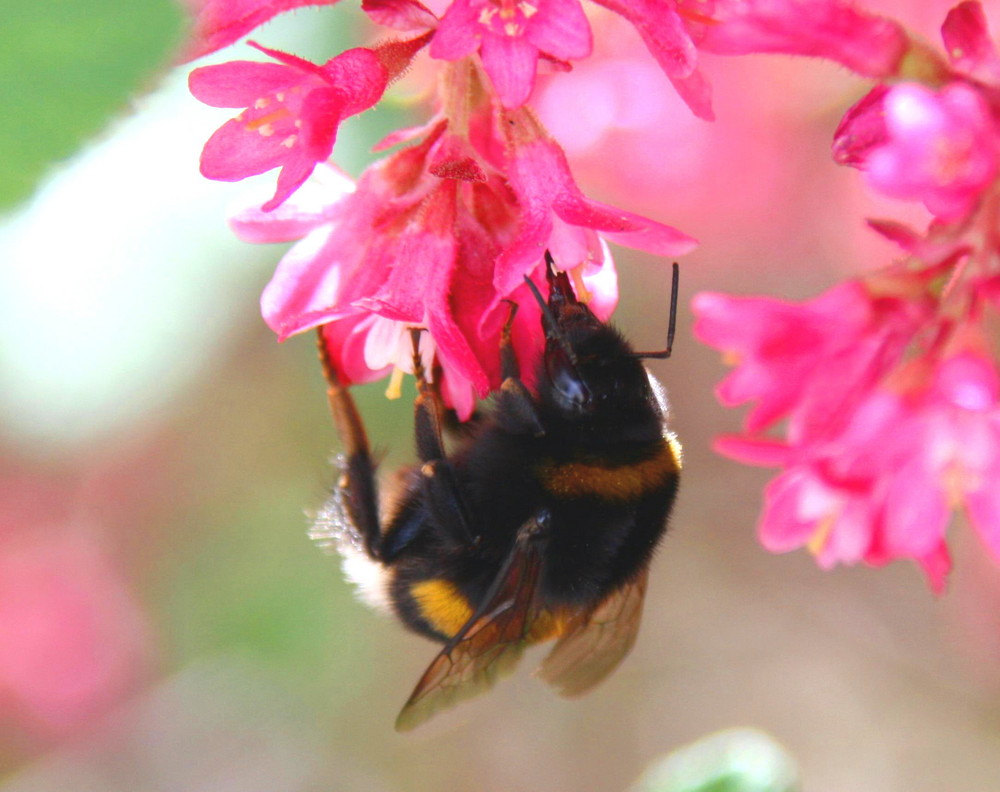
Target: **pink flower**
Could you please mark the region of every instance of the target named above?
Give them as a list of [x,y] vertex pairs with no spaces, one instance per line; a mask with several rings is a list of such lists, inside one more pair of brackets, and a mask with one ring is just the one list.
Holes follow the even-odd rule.
[[913,420],[912,449],[914,455],[912,465],[913,478],[906,486],[913,490],[923,487],[934,493],[942,510],[949,505],[964,504],[972,523],[995,559],[1000,560],[1000,413],[1000,381],[995,362],[976,350],[965,350],[941,361],[935,369],[919,404],[917,417]]
[[[896,558],[912,558],[923,567],[934,590],[940,590],[949,567],[945,533],[956,473],[979,510],[996,526],[1000,511],[987,477],[1000,472],[993,443],[996,417],[996,379],[983,380],[983,366],[955,368],[955,356],[929,374],[927,353],[907,355],[932,317],[934,306],[926,290],[930,277],[903,272],[864,283],[848,282],[801,306],[765,299],[699,295],[693,304],[698,317],[694,332],[704,341],[736,355],[737,368],[718,389],[724,404],[758,402],[746,418],[744,434],[719,438],[716,449],[749,464],[778,465],[785,470],[767,486],[759,530],[763,546],[777,553],[808,545],[823,567],[860,562],[879,565]],[[783,417],[787,420],[783,440],[759,433]],[[956,406],[978,406],[974,419]],[[975,370],[980,380],[966,376]]]
[[[863,101],[870,109],[855,108],[842,123],[835,146],[839,148],[841,161],[856,162],[865,172],[869,183],[876,189],[890,196],[921,200],[931,212],[946,221],[954,221],[967,215],[976,205],[983,191],[995,179],[1000,161],[1000,138],[989,108],[977,90],[964,83],[952,83],[936,92],[915,84],[905,83],[889,89],[879,88]],[[884,118],[884,138],[878,139],[877,121],[867,122],[879,108]],[[858,131],[858,126],[871,127],[875,132]]]
[[[894,325],[907,340],[919,324],[915,321],[887,320],[893,311],[879,306],[861,282],[847,282],[805,303],[794,303],[773,298],[739,297],[710,293],[697,294],[691,304],[696,315],[694,334],[702,341],[721,350],[735,369],[717,388],[717,396],[726,407],[752,402],[758,403],[745,417],[745,430],[751,436],[783,419],[817,411],[807,407],[810,399],[822,404],[832,395],[868,391],[886,369],[885,363],[872,370],[862,362],[872,357],[859,348],[866,338]],[[831,390],[825,385],[837,383]]]
[[511,117],[504,127],[507,136],[508,178],[519,205],[518,233],[497,260],[494,281],[499,292],[504,295],[517,286],[532,269],[546,249],[550,249],[558,261],[578,261],[592,258],[597,249],[597,233],[613,242],[664,256],[682,255],[696,247],[697,241],[674,228],[587,198],[575,184],[561,148],[544,133],[532,116],[523,113]]
[[536,0],[532,3],[509,0],[454,0],[440,21],[430,48],[431,57],[454,61],[479,51],[485,69],[502,104],[510,108],[519,107],[527,100],[534,86],[538,59],[540,54],[556,60],[566,61],[584,58],[590,54],[592,43],[590,27],[578,0]]
[[338,0],[184,0],[196,15],[185,59],[192,59],[203,56],[234,43],[279,13],[308,5],[332,5]]
[[309,177],[317,163],[325,161],[331,155],[340,121],[371,107],[381,98],[390,75],[376,51],[360,48],[349,50],[319,66],[289,54],[257,47],[280,63],[237,61],[196,69],[190,76],[190,91],[201,101],[216,107],[247,107],[242,113],[219,128],[206,144],[201,157],[201,171],[206,177],[226,181],[234,181],[281,167],[275,195],[264,205],[265,211],[279,206]]

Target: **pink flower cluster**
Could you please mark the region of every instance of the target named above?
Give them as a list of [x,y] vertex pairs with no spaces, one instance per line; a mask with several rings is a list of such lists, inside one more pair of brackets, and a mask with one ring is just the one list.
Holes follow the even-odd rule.
[[[193,95],[210,105],[243,109],[209,139],[202,156],[202,173],[211,179],[234,180],[280,168],[275,194],[261,206],[244,208],[233,221],[238,233],[255,242],[298,241],[282,261],[261,302],[265,319],[281,338],[320,326],[339,374],[350,382],[369,381],[410,366],[406,328],[417,325],[428,329],[424,351],[441,371],[444,396],[463,418],[471,414],[475,401],[499,385],[498,342],[508,299],[523,305],[512,335],[527,372],[543,340],[523,278],[540,278],[544,252],[548,249],[602,318],[613,310],[617,297],[616,276],[606,241],[666,256],[682,255],[696,244],[688,235],[661,223],[587,198],[577,186],[562,148],[544,129],[529,105],[539,71],[560,72],[592,54],[593,32],[581,0],[456,0],[429,8],[414,0],[363,0],[362,9],[393,35],[371,46],[347,50],[321,65],[255,44],[272,62],[238,61],[195,69],[189,82]],[[869,76],[894,74],[910,43],[896,23],[858,10],[844,0],[597,0],[634,27],[652,56],[696,116],[712,118],[710,86],[699,70],[699,53],[781,52],[826,57]],[[374,106],[422,49],[440,66],[432,116],[422,127],[393,133],[376,148],[383,150],[405,144],[368,168],[354,185],[328,164],[341,120]],[[306,5],[331,5],[331,0],[189,0],[196,14],[192,57],[235,42],[278,14]]]
[[[904,252],[898,262],[875,275],[845,283],[806,303],[702,293],[695,299],[698,337],[734,356],[738,365],[716,392],[725,406],[753,402],[741,435],[719,438],[718,450],[741,461],[784,468],[767,487],[759,531],[764,546],[778,553],[807,545],[822,566],[863,561],[877,566],[898,557],[917,560],[935,591],[943,588],[951,563],[945,538],[952,508],[963,509],[989,552],[1000,561],[1000,381],[995,344],[1000,323],[1000,61],[979,2],[963,2],[949,13],[942,28],[946,57],[924,51],[918,70],[931,84],[907,80],[877,86],[847,113],[835,135],[834,156],[839,162],[860,168],[871,186],[889,196],[922,201],[933,217],[923,233],[890,221],[871,221],[872,227],[898,244]],[[781,439],[766,432],[784,421]]]
[[[1000,386],[993,343],[1000,306],[1000,193],[1000,59],[978,2],[962,2],[944,20],[942,55],[914,39],[897,22],[863,11],[847,0],[594,0],[599,10],[574,0],[441,0],[429,8],[416,0],[363,0],[361,9],[390,35],[317,64],[255,44],[271,61],[240,61],[199,68],[191,74],[190,89],[202,102],[241,111],[213,135],[202,153],[202,172],[211,179],[236,180],[278,168],[276,190],[266,203],[245,207],[232,220],[239,235],[254,242],[295,242],[261,298],[264,318],[281,339],[319,326],[339,375],[347,382],[367,382],[411,366],[407,328],[426,327],[425,367],[440,376],[444,397],[463,419],[499,383],[498,340],[509,299],[522,305],[512,334],[517,353],[528,372],[542,342],[536,308],[526,292],[525,277],[539,280],[547,249],[602,318],[615,308],[618,287],[608,241],[670,257],[690,251],[695,240],[666,224],[589,199],[576,184],[566,154],[530,107],[540,73],[551,86],[595,49],[592,21],[612,17],[631,27],[694,116],[712,119],[711,88],[701,69],[701,54],[779,53],[826,58],[878,83],[844,117],[834,136],[834,159],[862,170],[872,188],[892,197],[921,201],[933,217],[923,232],[883,219],[870,224],[902,248],[901,259],[881,273],[842,284],[806,304],[704,293],[695,300],[698,336],[735,356],[739,365],[718,389],[724,405],[753,404],[740,435],[719,439],[719,450],[744,461],[783,468],[767,488],[760,530],[764,545],[777,552],[808,545],[822,565],[913,558],[940,590],[950,566],[945,533],[952,508],[963,508],[993,554],[1000,558]],[[375,147],[383,155],[354,182],[329,163],[341,120],[373,107],[421,51],[438,67],[433,102],[422,125],[392,133]],[[196,14],[191,56],[207,54],[248,34],[276,15],[307,5],[332,5],[334,0],[188,0]],[[619,113],[623,102],[642,102],[641,90],[615,96]]]

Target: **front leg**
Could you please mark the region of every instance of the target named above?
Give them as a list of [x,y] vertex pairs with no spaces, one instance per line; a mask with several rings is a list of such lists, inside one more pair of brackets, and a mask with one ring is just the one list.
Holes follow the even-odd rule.
[[513,434],[529,434],[535,437],[542,437],[545,433],[536,409],[535,401],[530,392],[521,380],[519,367],[511,339],[511,330],[518,308],[516,303],[510,301],[510,311],[501,333],[500,351],[502,384],[498,396],[497,420],[501,427]]

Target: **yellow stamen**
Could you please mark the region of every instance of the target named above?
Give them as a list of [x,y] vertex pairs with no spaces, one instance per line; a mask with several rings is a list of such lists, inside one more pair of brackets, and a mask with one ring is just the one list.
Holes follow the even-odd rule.
[[274,122],[279,121],[284,118],[289,116],[290,112],[287,108],[281,107],[273,112],[250,121],[246,124],[247,130],[255,130],[270,125]]
[[402,384],[405,372],[398,367],[393,370],[385,395],[388,400],[395,400],[401,398]]
[[826,545],[835,523],[834,515],[831,514],[826,516],[820,521],[816,530],[807,543],[807,548],[814,556],[818,556],[822,551]]
[[585,285],[582,274],[582,265],[574,268],[568,271],[574,287],[578,300],[583,303],[588,304],[592,298],[592,294]]

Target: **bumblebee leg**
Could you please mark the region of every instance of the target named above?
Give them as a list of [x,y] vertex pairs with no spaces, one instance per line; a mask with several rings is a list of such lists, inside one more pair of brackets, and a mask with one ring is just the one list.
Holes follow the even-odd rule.
[[516,303],[510,301],[510,311],[501,333],[500,350],[502,382],[498,398],[497,420],[504,429],[516,434],[529,433],[537,438],[546,434],[536,410],[534,399],[520,378],[520,370],[511,339],[511,330],[518,307]]
[[442,436],[442,424],[444,408],[437,385],[440,373],[438,368],[434,385],[428,382],[419,352],[419,338],[422,330],[415,328],[410,330],[413,347],[413,366],[418,393],[415,403],[415,439],[418,456],[421,462],[422,483],[427,503],[435,522],[454,543],[465,546],[475,542],[468,509],[464,502],[454,468],[447,459]]
[[327,385],[327,396],[334,423],[344,448],[341,473],[336,486],[342,496],[347,518],[352,525],[346,526],[357,532],[368,555],[376,559],[380,559],[382,535],[377,504],[376,464],[371,454],[365,429],[355,403],[347,387],[339,379],[325,343],[322,325],[318,329],[318,345],[319,355]]

